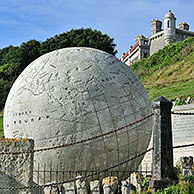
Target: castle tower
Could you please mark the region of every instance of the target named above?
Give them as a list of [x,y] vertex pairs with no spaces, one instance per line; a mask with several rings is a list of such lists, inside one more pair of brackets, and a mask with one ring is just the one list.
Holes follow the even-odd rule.
[[189,24],[185,23],[187,22],[183,22],[178,25],[179,29],[186,30],[188,31],[189,29]]
[[161,31],[162,22],[160,20],[156,19],[157,20],[152,20],[151,23],[151,35],[157,34],[156,33]]
[[164,21],[164,40],[166,45],[170,44],[174,42],[175,42],[176,38],[176,19],[174,15],[171,11],[170,9],[166,15],[165,14]]
[[135,40],[137,45],[138,42],[139,46],[139,52],[138,54],[139,60],[149,56],[150,52],[150,49],[148,43],[148,39],[143,36],[144,35],[141,35],[137,36]]

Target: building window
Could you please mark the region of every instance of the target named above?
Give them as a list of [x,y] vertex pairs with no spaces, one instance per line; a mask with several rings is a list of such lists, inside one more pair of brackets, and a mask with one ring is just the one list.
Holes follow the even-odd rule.
[[168,20],[167,22],[167,26],[169,29],[170,25],[170,20]]
[[148,45],[148,41],[146,40],[144,40],[144,44],[147,45]]
[[144,54],[143,58],[144,58],[148,57],[148,53],[146,52],[144,52]]

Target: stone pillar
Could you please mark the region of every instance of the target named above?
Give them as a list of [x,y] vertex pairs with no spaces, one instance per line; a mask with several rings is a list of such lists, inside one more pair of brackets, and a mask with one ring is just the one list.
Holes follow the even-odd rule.
[[130,178],[131,182],[132,185],[135,186],[137,193],[141,193],[141,186],[142,178],[140,173],[135,172],[133,173],[132,173]]
[[167,186],[172,184],[175,179],[174,171],[173,166],[173,159],[172,138],[171,116],[171,114],[172,102],[171,102],[162,96],[162,97],[158,98],[152,105],[153,113],[154,111],[153,128],[153,155],[152,159],[153,165],[152,179],[150,182],[150,186],[153,190],[154,193],[157,189],[161,189],[167,187]]
[[79,178],[76,180],[76,186],[77,194],[87,194],[86,182],[83,180],[82,176],[78,176],[75,178]]
[[136,189],[136,187],[131,184],[130,183],[128,180],[121,181],[122,185],[121,186],[121,193],[123,194],[127,194],[134,193]]
[[44,194],[59,194],[59,189],[57,185],[52,185],[54,186],[45,187],[44,190]]
[[[0,152],[10,153],[12,154],[0,154],[0,187],[25,187],[32,186],[33,182],[33,159],[34,153],[29,153],[29,152],[34,150],[34,141],[31,139],[19,138],[21,139],[1,138],[0,141]],[[31,192],[30,189],[22,190],[11,190],[7,189],[9,190],[0,190],[0,193],[3,194],[22,193],[26,193]],[[15,152],[23,152],[21,153],[13,153]]]
[[73,182],[69,182],[71,183],[64,183],[61,188],[62,194],[75,194],[75,183]]
[[180,166],[183,176],[192,176],[194,174],[193,163],[193,157],[191,156],[187,157],[181,157],[180,160]]
[[115,194],[118,188],[118,181],[117,177],[107,177],[102,180],[103,189],[103,193],[106,194]]
[[90,184],[90,188],[91,194],[100,194],[100,184],[99,180],[94,180],[96,181],[91,181]]

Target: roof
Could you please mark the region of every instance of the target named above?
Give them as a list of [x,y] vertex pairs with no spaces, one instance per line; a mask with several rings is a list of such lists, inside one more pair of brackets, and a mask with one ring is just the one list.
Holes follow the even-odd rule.
[[153,23],[162,23],[159,19],[155,19],[151,21],[151,25]]
[[129,51],[130,51],[130,53],[139,45],[139,41],[131,48],[130,49],[130,50],[121,57],[123,59],[124,59],[129,55]]
[[129,51],[124,55],[121,57],[124,59],[129,55]]
[[174,15],[171,11],[170,9],[167,14],[166,12],[165,18],[164,16],[164,20],[166,18],[172,18],[176,19]]
[[139,45],[139,41],[130,49],[130,53],[131,52]]

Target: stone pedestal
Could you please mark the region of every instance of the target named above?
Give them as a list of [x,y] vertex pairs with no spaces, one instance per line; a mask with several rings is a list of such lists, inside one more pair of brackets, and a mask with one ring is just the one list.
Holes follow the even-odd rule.
[[117,177],[107,177],[102,180],[103,189],[103,193],[106,194],[115,194],[117,190],[118,186],[118,181]]
[[[34,146],[34,141],[31,139],[22,138],[18,139],[4,138],[0,138],[0,152],[10,153],[8,154],[0,154],[0,187],[25,187],[32,186],[33,182],[33,162],[34,152],[33,154]],[[25,193],[31,192],[31,189],[22,190],[16,189],[12,190],[8,189],[1,189],[0,192],[2,194],[9,194],[27,192]]]
[[130,181],[133,186],[135,186],[137,193],[141,193],[141,187],[142,177],[140,173],[134,172],[133,174],[132,172],[130,179],[132,181]]
[[64,183],[61,188],[61,190],[62,194],[75,194],[75,183],[73,182],[69,182],[71,183]]
[[150,186],[153,190],[154,193],[157,189],[161,189],[166,187],[174,182],[175,178],[175,176],[173,166],[173,160],[172,139],[172,135],[171,118],[171,114],[172,102],[163,97],[159,97],[152,105],[152,108],[154,113],[153,126],[154,127],[153,132],[153,166],[152,179],[150,182]]
[[121,186],[121,190],[122,194],[129,194],[134,193],[134,192],[136,189],[136,187],[131,184],[130,183],[128,180],[121,181],[122,185]]
[[100,194],[100,184],[99,180],[94,180],[96,181],[91,181],[90,184],[90,188],[91,194]]
[[183,176],[192,176],[194,174],[193,163],[193,157],[191,156],[187,157],[181,157],[180,160],[180,165]]
[[44,190],[44,194],[59,194],[59,190],[57,186],[58,185],[52,185],[54,186],[45,187]]
[[79,176],[75,178],[79,178],[76,180],[76,186],[77,194],[87,194],[86,182],[82,179],[82,176]]

